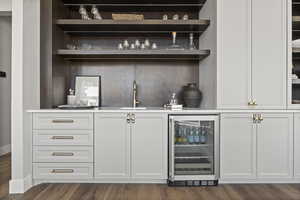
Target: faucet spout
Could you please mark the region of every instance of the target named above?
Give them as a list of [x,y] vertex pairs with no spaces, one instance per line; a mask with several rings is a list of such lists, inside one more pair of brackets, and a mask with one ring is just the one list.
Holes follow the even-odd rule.
[[137,83],[135,80],[133,83],[133,108],[136,108],[138,106],[136,105],[140,103],[137,99],[137,92],[138,88]]

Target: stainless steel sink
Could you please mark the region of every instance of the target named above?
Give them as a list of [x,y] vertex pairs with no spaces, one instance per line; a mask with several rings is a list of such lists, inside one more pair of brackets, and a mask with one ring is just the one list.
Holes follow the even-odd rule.
[[122,107],[119,109],[124,110],[145,110],[148,108],[144,107]]

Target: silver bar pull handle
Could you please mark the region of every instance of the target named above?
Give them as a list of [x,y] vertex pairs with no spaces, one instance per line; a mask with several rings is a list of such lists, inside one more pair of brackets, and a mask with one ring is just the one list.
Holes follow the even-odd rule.
[[52,156],[71,156],[69,157],[74,156],[74,153],[62,152],[61,152],[54,152],[53,151]]
[[52,123],[74,123],[74,120],[52,120]]
[[72,140],[75,138],[72,136],[53,136],[52,139],[55,140]]
[[61,173],[59,174],[66,173],[74,173],[74,170],[72,169],[54,169],[50,172],[56,174],[57,174]]

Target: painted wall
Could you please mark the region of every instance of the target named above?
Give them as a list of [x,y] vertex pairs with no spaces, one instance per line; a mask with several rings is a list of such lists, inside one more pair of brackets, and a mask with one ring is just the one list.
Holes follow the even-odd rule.
[[[0,0],[0,12],[10,12],[12,11],[12,0]],[[0,14],[1,16],[1,13]]]
[[0,71],[3,71],[7,73],[7,78],[0,78],[0,156],[10,151],[11,136],[10,121],[11,113],[10,109],[11,105],[11,33],[12,35],[11,28],[11,17],[6,17],[2,16],[0,19]]

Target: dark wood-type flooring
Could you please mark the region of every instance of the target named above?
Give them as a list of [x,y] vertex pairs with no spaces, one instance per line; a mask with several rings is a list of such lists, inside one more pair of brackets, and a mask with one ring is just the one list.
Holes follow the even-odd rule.
[[300,184],[285,184],[267,185],[263,184],[249,185],[220,185],[217,187],[169,187],[165,185],[141,184],[44,184],[36,186],[24,194],[20,195],[8,195],[8,184],[10,177],[10,162],[11,164],[10,154],[0,157],[0,200],[82,200],[300,200]]

